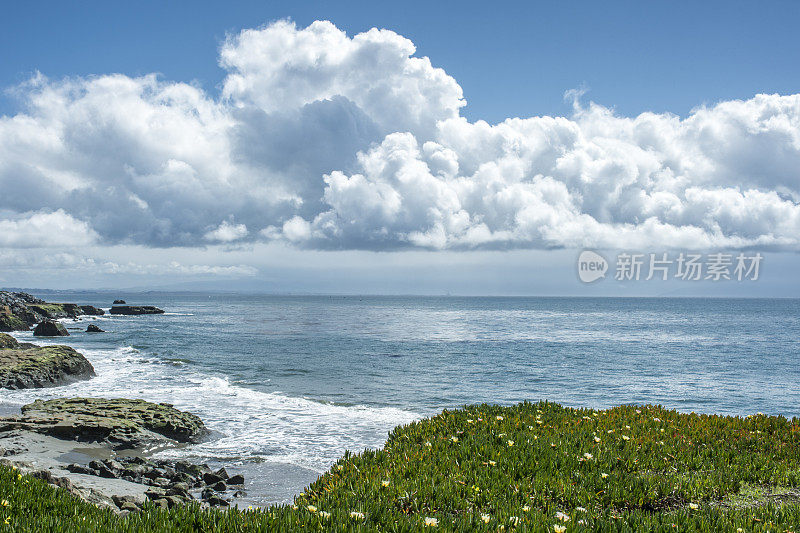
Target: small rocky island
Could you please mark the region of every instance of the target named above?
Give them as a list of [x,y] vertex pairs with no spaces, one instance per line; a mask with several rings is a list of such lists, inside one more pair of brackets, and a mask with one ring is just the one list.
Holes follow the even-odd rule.
[[20,343],[9,335],[0,333],[0,388],[12,389],[48,387],[61,385],[95,376],[94,368],[84,356],[69,346],[38,346],[27,343]]
[[165,311],[154,306],[140,305],[127,305],[124,300],[115,300],[110,310],[110,314],[121,315],[134,315],[157,314],[163,314]]

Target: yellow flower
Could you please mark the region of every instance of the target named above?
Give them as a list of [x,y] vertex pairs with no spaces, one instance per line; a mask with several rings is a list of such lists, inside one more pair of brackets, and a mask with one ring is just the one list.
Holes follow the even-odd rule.
[[699,505],[695,503],[689,503],[689,507],[694,510],[698,509],[699,507]]
[[432,447],[432,445],[430,441],[426,441],[425,446],[428,447]]
[[390,481],[388,480],[383,480],[381,483],[383,487],[388,487],[390,485]]
[[424,525],[426,526],[433,527],[437,527],[438,525],[438,519],[430,517],[426,517],[424,521]]
[[504,417],[503,416],[499,416],[499,415],[495,418],[499,421],[505,420],[504,419]]
[[555,517],[563,522],[567,522],[570,520],[570,516],[565,513],[559,511],[555,513]]
[[8,507],[10,505],[8,501],[4,499],[1,501],[0,502],[0,506],[4,507]]
[[353,511],[350,513],[350,517],[356,519],[364,519],[365,515],[363,513],[355,511]]
[[512,440],[508,440],[508,446],[510,447],[514,446],[514,441]]
[[629,439],[631,438],[626,435],[622,435],[622,439],[626,441],[631,440]]
[[328,512],[322,511],[321,510],[319,514],[322,518],[326,519],[330,518],[331,514]]
[[625,425],[626,430],[627,429],[631,429],[629,425]]
[[526,505],[522,507],[522,509],[524,512],[528,512],[530,509],[530,507]]
[[615,432],[613,431],[615,430],[611,429],[606,432],[609,434],[611,434]]
[[599,437],[595,436],[594,439],[595,442],[597,443],[601,442],[601,439]]
[[472,419],[467,419],[467,422],[470,423],[474,423],[474,420]]
[[498,463],[494,462],[496,461],[490,460],[488,461],[489,465],[494,466]]
[[555,524],[553,526],[554,533],[563,533],[566,531],[566,527],[561,525]]
[[317,507],[313,505],[308,505],[307,508],[308,511],[312,513],[318,512],[317,511]]
[[513,516],[509,518],[509,522],[513,525],[515,526],[518,525],[521,521],[521,519],[519,517]]
[[605,479],[606,478],[610,475],[606,473],[601,473],[601,478]]
[[491,516],[487,514],[482,514],[481,516],[481,520],[485,523],[489,523],[491,520]]
[[452,442],[457,443],[459,441],[458,437],[454,436],[452,437],[451,438]]

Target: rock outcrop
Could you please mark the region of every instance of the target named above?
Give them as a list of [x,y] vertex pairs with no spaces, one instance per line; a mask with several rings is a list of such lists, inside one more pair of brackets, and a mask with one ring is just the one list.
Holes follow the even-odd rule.
[[103,310],[90,305],[80,305],[69,303],[48,303],[27,293],[19,292],[0,291],[0,331],[24,331],[46,319],[75,318],[82,315],[101,315],[105,314]]
[[18,348],[19,342],[13,337],[4,333],[0,333],[0,349],[11,349]]
[[164,310],[158,308],[153,306],[144,306],[122,305],[113,305],[110,310],[110,314],[125,315],[134,315],[157,314],[163,314]]
[[180,411],[168,404],[157,404],[139,400],[90,398],[70,398],[44,401],[38,400],[22,408],[22,415],[0,419],[0,432],[11,430],[28,430],[62,439],[106,443],[114,449],[151,448],[171,446],[179,443],[198,442],[208,431],[198,417],[190,413]]
[[66,329],[61,323],[51,320],[44,320],[35,327],[33,334],[35,336],[70,336]]
[[96,325],[94,324],[89,324],[87,327],[86,332],[89,333],[100,333],[105,331],[103,330]]
[[95,375],[94,368],[84,356],[72,348],[65,346],[36,346],[18,343],[12,338],[13,343],[7,339],[8,335],[4,335],[0,342],[8,347],[0,350],[0,388],[14,389],[50,387],[89,378]]

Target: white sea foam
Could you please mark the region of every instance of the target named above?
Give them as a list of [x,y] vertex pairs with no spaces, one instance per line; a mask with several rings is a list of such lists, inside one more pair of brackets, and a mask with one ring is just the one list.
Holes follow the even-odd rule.
[[165,366],[162,360],[148,356],[129,346],[110,350],[80,348],[96,369],[97,377],[62,387],[32,390],[9,391],[0,398],[0,404],[21,405],[37,399],[70,396],[139,398],[150,401],[171,403],[177,408],[195,413],[202,418],[212,432],[211,437],[204,442],[182,449],[162,452],[166,456],[191,456],[200,460],[270,461],[290,464],[319,472],[324,471],[347,450],[360,451],[368,447],[379,447],[384,443],[388,432],[397,425],[410,422],[418,418],[419,414],[390,407],[357,406],[343,406],[290,396],[277,392],[258,391],[232,383],[227,379],[196,372],[186,365]]

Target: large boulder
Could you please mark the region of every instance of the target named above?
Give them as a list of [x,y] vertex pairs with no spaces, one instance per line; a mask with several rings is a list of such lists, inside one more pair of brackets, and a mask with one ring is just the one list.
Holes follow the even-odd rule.
[[0,350],[0,388],[14,389],[33,388],[38,388],[61,385],[83,379],[89,379],[95,375],[93,367],[84,356],[70,347],[57,345],[53,346],[37,346],[18,344],[17,346]]
[[96,325],[94,324],[89,324],[86,330],[87,333],[100,333],[105,331],[103,330]]
[[81,305],[79,307],[82,315],[96,316],[105,315],[105,310],[89,305]]
[[125,300],[117,299],[118,300],[114,300],[113,303],[115,305],[122,304],[126,304]]
[[33,334],[35,336],[70,336],[66,329],[61,323],[50,320],[44,320],[35,327]]
[[134,315],[157,314],[163,314],[164,310],[158,308],[153,306],[143,306],[121,305],[113,305],[110,310],[110,314],[123,315]]
[[180,411],[168,404],[157,404],[140,400],[92,398],[71,398],[44,401],[38,400],[22,408],[22,415],[0,419],[0,432],[8,430],[29,430],[63,439],[90,442],[106,442],[116,450],[144,447],[174,445],[181,443],[197,442],[208,432],[203,423],[196,415]]
[[18,348],[19,344],[17,340],[13,337],[4,333],[0,333],[0,349],[11,349]]

